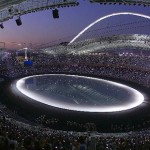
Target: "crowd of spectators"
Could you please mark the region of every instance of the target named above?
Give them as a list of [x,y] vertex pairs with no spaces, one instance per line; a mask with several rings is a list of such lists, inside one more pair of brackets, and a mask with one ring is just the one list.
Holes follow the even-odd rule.
[[[150,125],[150,121],[148,120],[139,125],[139,128],[143,128],[144,130],[140,132],[129,132],[135,130],[135,126],[128,125],[124,126],[116,125],[112,125],[111,130],[115,132],[126,130],[128,134],[114,134],[116,133],[110,135],[98,134],[97,133],[93,134],[86,132],[85,134],[77,132],[67,132],[50,129],[44,127],[47,125],[50,127],[52,127],[59,123],[59,119],[55,118],[48,119],[43,115],[36,119],[36,121],[39,126],[33,126],[21,123],[7,116],[1,110],[0,115],[0,148],[5,150],[9,149],[26,150],[56,150],[54,149],[63,150],[78,150],[80,146],[88,150],[116,150],[125,149],[146,150],[150,149],[150,134],[149,129]],[[22,61],[17,57],[16,53],[8,53],[4,57],[0,59],[0,75],[5,77],[14,78],[22,76],[37,74],[50,73],[65,73],[72,74],[91,75],[111,77],[117,79],[121,79],[134,82],[145,86],[150,88],[150,67],[150,54],[133,53],[127,52],[115,53],[117,52],[109,53],[93,53],[82,55],[72,55],[74,54],[66,55],[54,55],[37,52],[32,53],[33,66],[24,66]],[[69,128],[80,128],[86,131],[96,131],[96,125],[92,123],[87,123],[86,125],[81,123],[71,121],[67,121],[66,125]]]
[[112,150],[121,150],[123,149],[128,150],[132,149],[133,150],[146,150],[150,149],[150,134],[149,130],[138,132],[117,133],[119,134],[112,133],[104,134],[103,133],[99,134],[96,132],[83,132],[74,132],[72,131],[68,132],[59,130],[55,130],[38,126],[33,126],[23,123],[17,121],[13,119],[6,117],[1,111],[0,116],[0,148],[4,150],[107,150],[105,149]]
[[121,54],[117,53],[110,53],[112,54],[107,53],[103,54],[99,53],[94,53],[82,55],[72,55],[74,54],[67,55],[63,55],[63,54],[55,56],[56,55],[49,55],[39,52],[33,52],[32,57],[33,65],[29,67],[30,66],[25,66],[23,65],[23,61],[18,59],[17,55],[14,53],[8,54],[8,56],[0,61],[0,71],[1,69],[0,75],[12,78],[23,76],[36,74],[51,73],[58,73],[79,74],[83,74],[101,76],[111,77],[119,79],[121,79],[134,82],[149,87],[150,78],[149,74],[150,60],[150,55],[146,54],[146,55],[142,54],[139,52],[138,54],[130,53],[126,52]]

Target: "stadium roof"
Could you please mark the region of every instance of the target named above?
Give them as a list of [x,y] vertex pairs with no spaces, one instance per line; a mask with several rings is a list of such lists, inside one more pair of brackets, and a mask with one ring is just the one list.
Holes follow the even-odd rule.
[[149,50],[150,50],[150,36],[148,35],[131,34],[129,35],[115,35],[107,37],[101,37],[94,39],[87,39],[82,41],[71,43],[73,44],[65,46],[63,45],[48,46],[45,48],[41,48],[41,51],[47,54],[51,54],[55,55],[60,54],[86,54],[94,52],[102,52],[110,50],[114,50],[120,48],[127,48],[132,47],[132,49]]
[[[61,7],[65,7],[76,6],[79,4],[80,0],[0,0],[0,22],[3,22],[8,20],[14,17],[14,16],[23,15],[29,13],[43,10],[51,8],[52,9]],[[150,6],[150,0],[90,0],[88,1],[92,3],[109,4],[120,4],[139,5]]]
[[18,4],[26,0],[0,0],[0,9],[1,9],[14,5]]
[[126,4],[133,5],[139,5],[150,6],[150,1],[148,0],[88,0],[92,3],[96,3],[105,4],[117,4],[117,3],[121,4],[125,4],[126,6]]
[[0,0],[0,22],[3,22],[8,20],[14,17],[15,16],[19,16],[30,13],[44,10],[49,9],[54,9],[60,7],[67,7],[76,6],[80,3],[77,2],[77,0],[45,0]]

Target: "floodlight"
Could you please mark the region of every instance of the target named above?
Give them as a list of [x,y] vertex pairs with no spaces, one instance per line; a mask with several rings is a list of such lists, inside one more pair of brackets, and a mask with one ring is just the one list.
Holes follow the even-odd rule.
[[52,10],[53,17],[54,19],[59,18],[59,13],[58,9],[53,9],[55,10]]
[[22,24],[21,18],[19,16],[17,20],[16,18],[16,22],[17,26],[21,26]]

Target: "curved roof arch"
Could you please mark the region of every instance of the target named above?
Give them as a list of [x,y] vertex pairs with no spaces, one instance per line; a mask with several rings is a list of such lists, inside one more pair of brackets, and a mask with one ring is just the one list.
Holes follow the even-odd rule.
[[123,15],[130,15],[140,17],[147,19],[150,19],[150,16],[142,14],[131,12],[117,12],[119,13],[114,13],[107,15],[106,15],[102,17],[101,17],[95,21],[90,24],[81,31],[71,40],[69,44],[71,44],[85,32],[90,28],[96,24],[102,21],[111,17]]
[[97,3],[106,5],[107,4],[115,4],[113,5],[117,4],[122,5],[120,4],[127,5],[139,5],[140,6],[141,5],[146,6],[150,6],[150,1],[148,0],[88,0],[92,3]]
[[[41,11],[47,9],[51,9],[55,8],[64,7],[78,6],[80,1],[81,0],[0,0],[0,22],[3,22],[8,20],[14,17],[15,16],[22,15],[38,11]],[[148,0],[90,0],[88,1],[92,3],[109,4],[122,4],[137,5],[150,6],[150,1]]]

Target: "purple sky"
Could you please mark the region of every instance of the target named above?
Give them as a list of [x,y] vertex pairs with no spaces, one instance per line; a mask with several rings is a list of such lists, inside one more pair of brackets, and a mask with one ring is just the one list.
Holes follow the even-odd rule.
[[[121,12],[126,11],[140,13],[147,15],[150,15],[150,7],[136,6],[113,5],[107,5],[93,4],[86,1],[82,1],[79,6],[75,7],[71,7],[61,8],[59,10],[59,14],[60,18],[58,19],[53,19],[51,10],[48,10],[29,14],[22,16],[21,17],[22,22],[22,26],[17,26],[15,22],[16,17],[6,22],[4,22],[4,30],[0,29],[0,42],[5,41],[7,46],[7,42],[28,43],[33,43],[33,45],[37,44],[48,43],[61,39],[65,41],[71,40],[71,36],[73,39],[73,35],[77,35],[81,30],[94,21],[99,18],[106,15],[116,12]],[[134,21],[149,21],[147,20],[142,18],[130,16],[117,16],[119,17],[114,17],[104,21],[94,26],[91,30],[109,27],[113,26],[117,24],[126,23]],[[137,33],[150,34],[150,31],[147,25],[144,27],[135,28],[128,30],[122,30],[116,32],[123,33]],[[100,32],[105,34],[105,29],[104,29]],[[150,20],[147,24],[149,23],[150,26]]]

